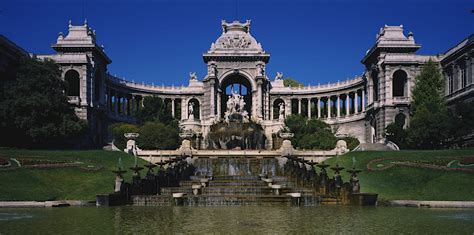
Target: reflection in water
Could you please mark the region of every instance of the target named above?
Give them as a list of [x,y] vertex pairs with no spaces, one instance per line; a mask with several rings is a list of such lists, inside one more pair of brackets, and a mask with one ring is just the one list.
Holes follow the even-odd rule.
[[33,216],[28,214],[22,213],[0,213],[0,221],[6,221],[22,219],[28,219],[33,217]]
[[360,234],[411,233],[443,233],[448,234],[459,233],[472,234],[474,230],[474,209],[426,209],[410,208],[334,206],[292,207],[265,206],[255,207],[251,206],[231,207],[151,207],[125,206],[123,207],[80,207],[58,208],[16,209],[0,209],[0,234],[23,233],[41,234],[62,233],[110,234],[119,233],[147,234],[152,233],[196,233],[239,234],[275,234],[288,233],[297,234],[320,233],[356,233]]

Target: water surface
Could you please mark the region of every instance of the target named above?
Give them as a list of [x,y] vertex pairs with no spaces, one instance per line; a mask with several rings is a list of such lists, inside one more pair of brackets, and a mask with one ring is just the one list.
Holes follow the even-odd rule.
[[394,207],[377,207],[326,206],[304,207],[285,207],[271,206],[255,207],[251,206],[231,207],[152,207],[124,206],[122,207],[78,207],[56,208],[16,209],[0,209],[0,234],[123,234],[168,234],[172,233],[215,234],[328,234],[355,234],[474,234],[474,209],[429,209]]

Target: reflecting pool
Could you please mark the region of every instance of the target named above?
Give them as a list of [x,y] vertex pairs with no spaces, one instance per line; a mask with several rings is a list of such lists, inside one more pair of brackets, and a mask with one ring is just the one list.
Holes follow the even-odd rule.
[[270,206],[253,207],[249,206],[233,207],[152,207],[124,206],[122,207],[77,207],[55,208],[17,209],[0,209],[0,234],[114,234],[118,233],[133,234],[187,233],[222,234],[309,234],[320,233],[393,234],[474,234],[474,209],[441,209],[390,207],[315,206],[311,207],[286,207]]

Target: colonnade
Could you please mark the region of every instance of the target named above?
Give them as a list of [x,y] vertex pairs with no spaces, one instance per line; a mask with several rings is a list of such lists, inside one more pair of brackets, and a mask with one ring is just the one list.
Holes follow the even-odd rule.
[[271,115],[272,119],[278,119],[279,111],[279,104],[283,101],[285,108],[285,116],[296,114],[304,116],[310,119],[313,118],[338,118],[347,117],[351,115],[356,115],[365,111],[366,103],[366,93],[364,89],[360,89],[344,93],[324,96],[313,95],[315,96],[302,95],[295,97],[293,96],[276,98],[273,102],[273,107]]
[[[106,92],[107,110],[109,112],[116,116],[125,116],[132,117],[136,116],[143,106],[144,95],[138,94],[131,94],[115,90],[110,89]],[[160,97],[166,105],[171,105],[170,109],[172,117],[181,117],[181,111],[176,109],[181,109],[181,100],[183,99],[178,98]]]

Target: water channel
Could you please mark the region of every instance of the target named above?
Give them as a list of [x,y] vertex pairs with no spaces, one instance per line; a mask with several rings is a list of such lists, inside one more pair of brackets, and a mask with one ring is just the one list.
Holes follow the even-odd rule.
[[0,209],[0,234],[131,234],[174,234],[178,233],[207,234],[312,234],[341,234],[401,234],[474,234],[474,209],[442,209],[391,207],[324,206],[306,207],[269,206],[211,207],[156,207],[122,206],[120,207],[77,207],[55,208],[19,209]]

